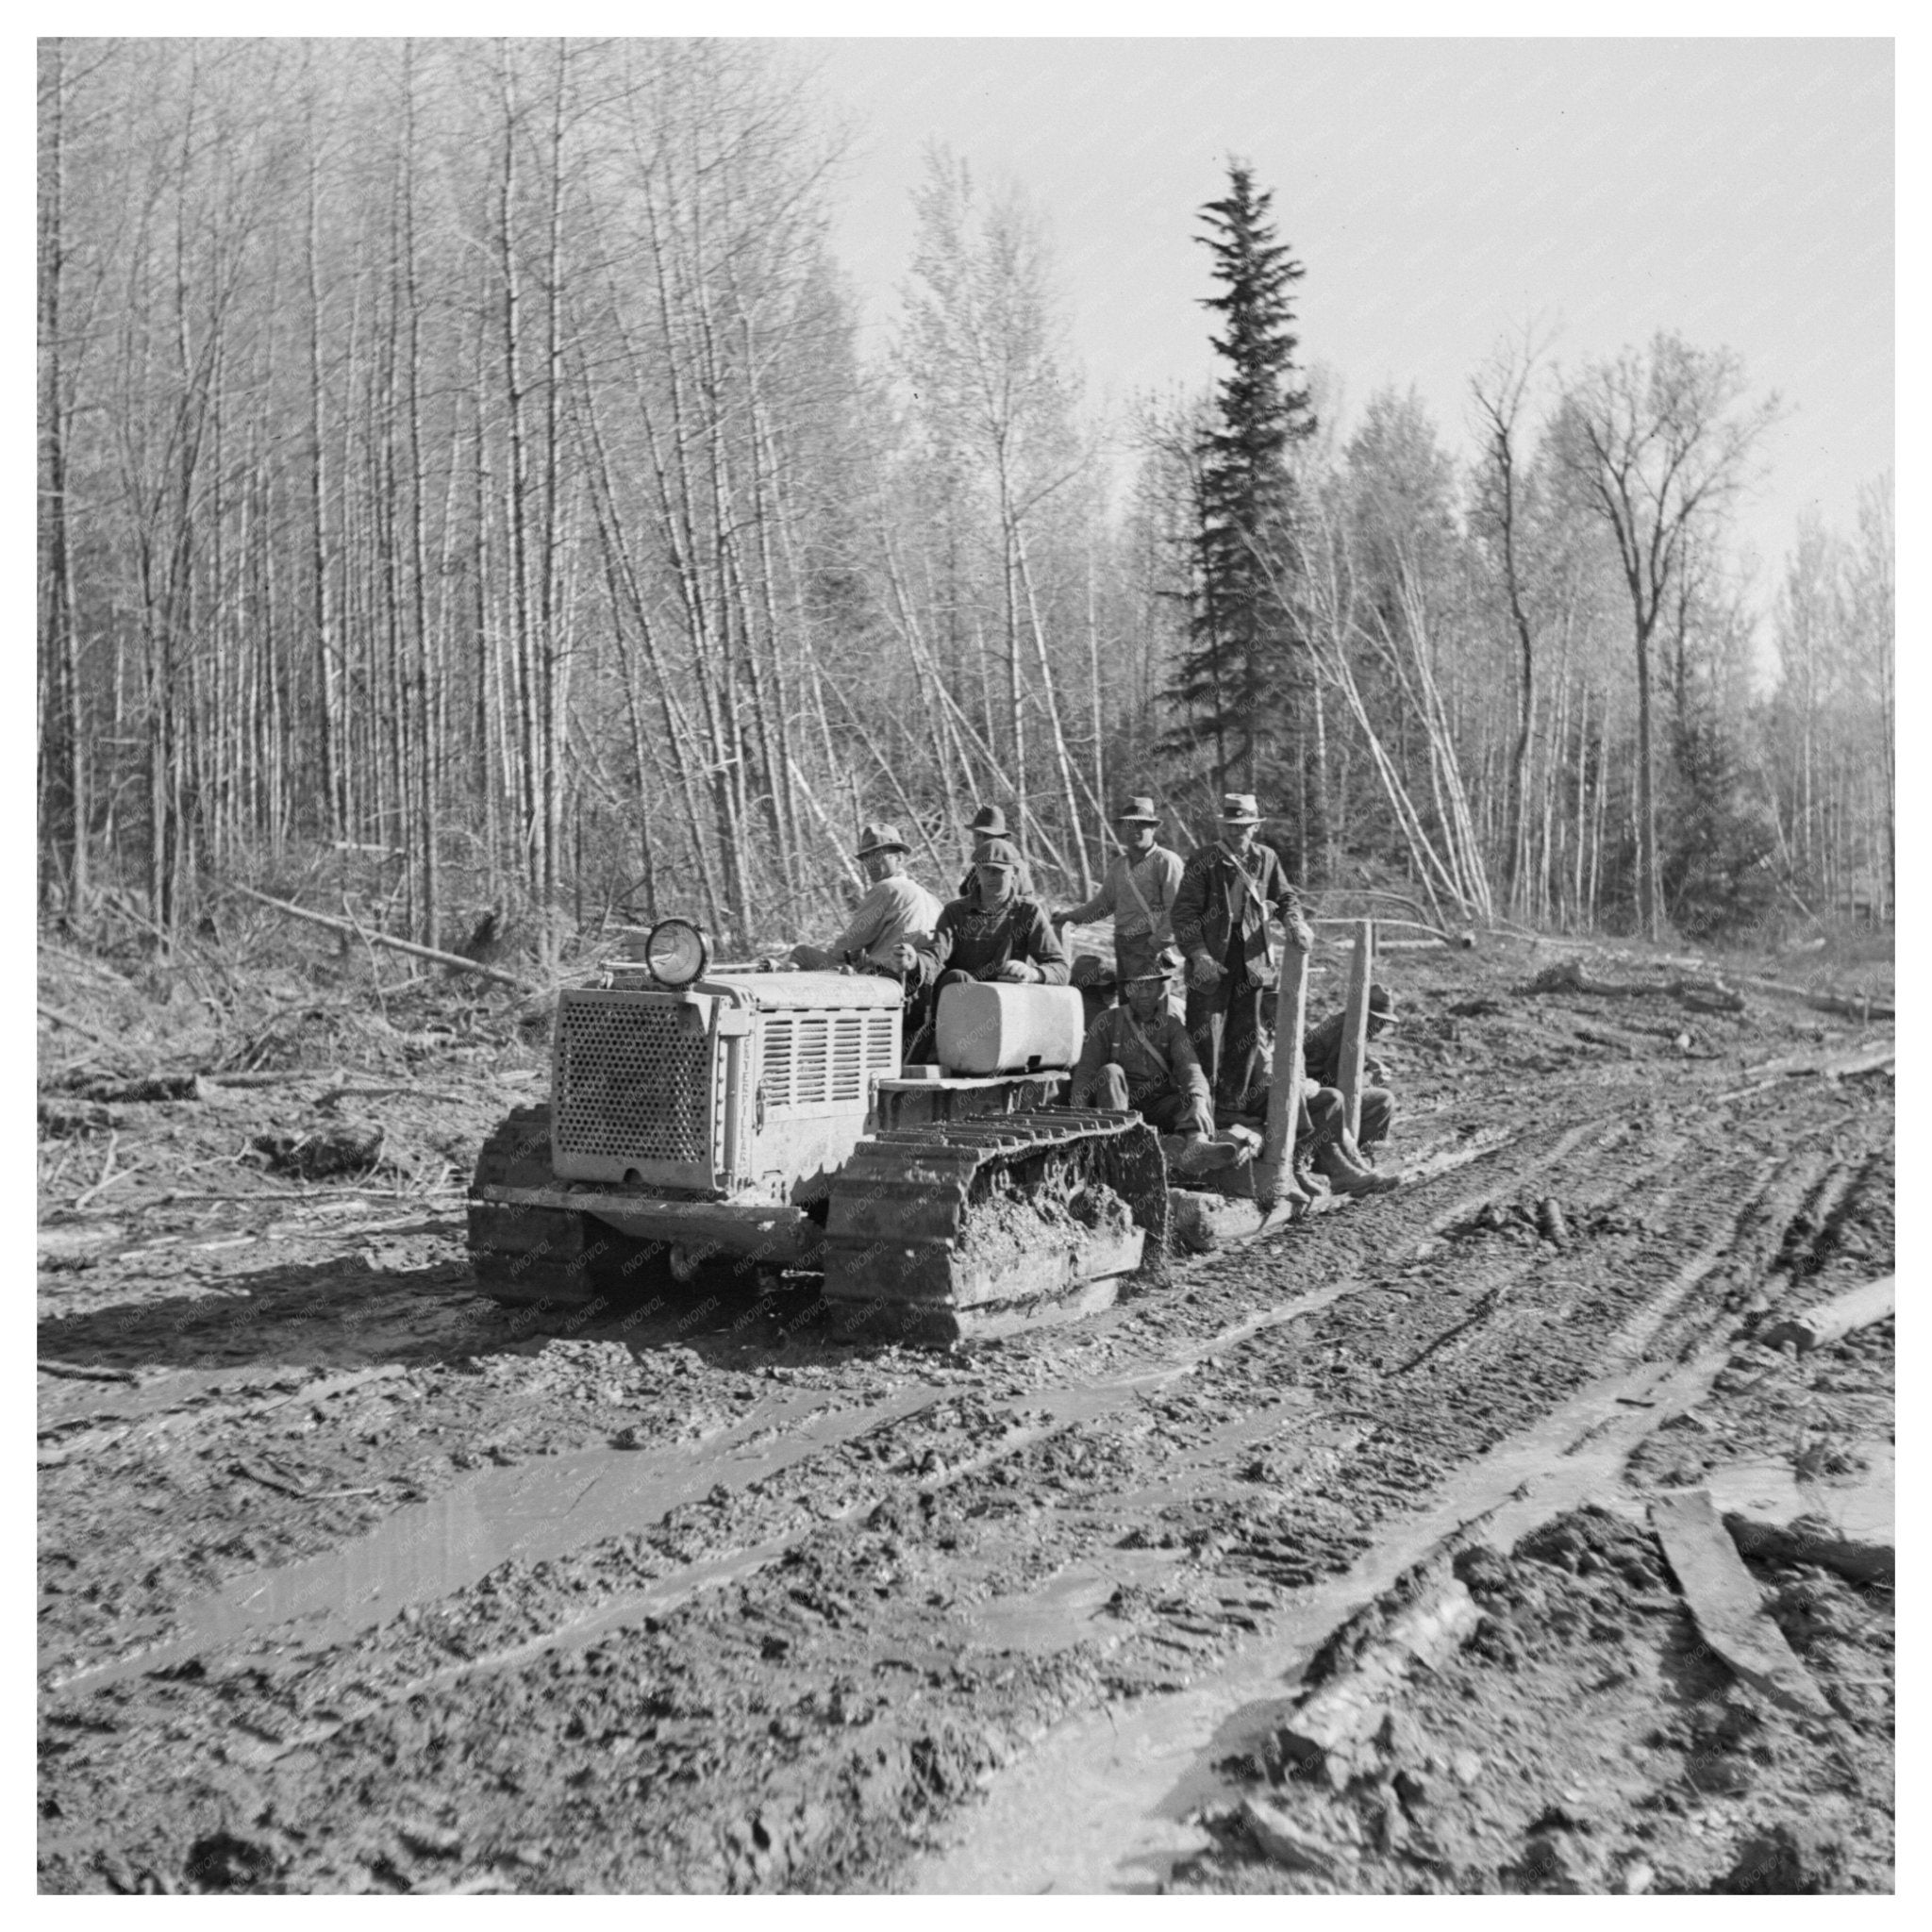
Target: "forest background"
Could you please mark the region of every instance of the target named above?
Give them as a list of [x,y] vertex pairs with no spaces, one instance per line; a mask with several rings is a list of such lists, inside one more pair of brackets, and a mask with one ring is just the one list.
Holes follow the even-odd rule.
[[1185,306],[1274,273],[1276,438],[1264,504],[1225,488],[1228,449],[1253,449],[1252,385],[1093,407],[1070,341],[1050,212],[936,147],[915,195],[914,243],[890,340],[869,343],[832,243],[842,141],[799,61],[759,42],[72,42],[39,46],[38,838],[42,908],[75,927],[122,919],[165,939],[218,923],[229,883],[353,911],[373,927],[431,944],[459,943],[485,911],[547,957],[609,920],[696,915],[733,949],[827,932],[854,890],[858,823],[895,818],[935,887],[958,877],[974,805],[1006,806],[1047,896],[1065,904],[1099,875],[1117,795],[1153,790],[1181,849],[1208,835],[1221,789],[1259,791],[1296,876],[1321,896],[1389,887],[1447,922],[1714,936],[1893,912],[1893,530],[1890,474],[1871,477],[1845,529],[1807,517],[1775,572],[1750,571],[1734,533],[1780,408],[1723,343],[1687,340],[1663,314],[1648,340],[1562,362],[1528,320],[1468,375],[1474,460],[1458,459],[1413,390],[1379,390],[1338,430],[1331,374],[1296,335],[1293,186],[1231,174]]

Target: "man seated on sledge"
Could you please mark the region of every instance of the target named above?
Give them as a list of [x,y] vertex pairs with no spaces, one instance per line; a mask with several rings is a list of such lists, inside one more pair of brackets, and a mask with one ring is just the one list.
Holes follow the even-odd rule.
[[[1397,1174],[1377,1172],[1362,1150],[1373,1119],[1376,1139],[1386,1136],[1392,1114],[1392,1100],[1385,1091],[1363,1089],[1362,1139],[1347,1133],[1344,1099],[1338,1085],[1339,1066],[1325,1058],[1310,1058],[1314,1048],[1306,1044],[1302,1095],[1306,1124],[1297,1134],[1293,1165],[1324,1175],[1336,1194],[1374,1194],[1391,1191],[1400,1184]],[[1271,990],[1260,999],[1260,1038],[1253,1081],[1245,1094],[1231,1132],[1244,1126],[1264,1135],[1274,1064],[1274,1038],[1278,994]],[[1371,1090],[1381,1093],[1380,1103],[1372,1117],[1368,1097]],[[1305,1037],[1305,1042],[1317,1042],[1320,1027]],[[1338,1063],[1341,1024],[1335,1027]]]
[[941,910],[939,899],[910,876],[906,870],[908,847],[894,824],[868,824],[861,828],[857,858],[870,885],[843,932],[826,949],[802,943],[791,950],[791,962],[805,970],[834,970],[847,965],[883,976],[901,978],[915,974],[918,963],[915,942],[929,939]]
[[[1393,1103],[1385,1064],[1367,1055],[1363,1062],[1364,1083],[1360,1091],[1359,1129],[1354,1138],[1362,1151],[1388,1139],[1392,1124]],[[1310,1028],[1305,1036],[1305,1064],[1307,1077],[1322,1087],[1339,1090],[1345,1013],[1341,1008]],[[1391,991],[1379,983],[1370,983],[1365,1032],[1371,1041],[1398,1023]]]
[[1122,979],[1124,1004],[1100,1010],[1090,1028],[1070,1088],[1070,1106],[1136,1111],[1170,1140],[1168,1150],[1175,1171],[1184,1174],[1241,1158],[1250,1150],[1234,1141],[1215,1141],[1212,1102],[1207,1077],[1184,1024],[1173,1011],[1168,999],[1187,964],[1177,947],[1162,948],[1145,969]]

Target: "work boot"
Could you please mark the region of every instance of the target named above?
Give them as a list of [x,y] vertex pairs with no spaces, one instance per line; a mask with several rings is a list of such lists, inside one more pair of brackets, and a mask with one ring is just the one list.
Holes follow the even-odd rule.
[[1392,1191],[1400,1184],[1397,1175],[1379,1173],[1351,1156],[1338,1140],[1324,1147],[1316,1157],[1314,1166],[1328,1180],[1331,1192],[1338,1194],[1378,1194]]

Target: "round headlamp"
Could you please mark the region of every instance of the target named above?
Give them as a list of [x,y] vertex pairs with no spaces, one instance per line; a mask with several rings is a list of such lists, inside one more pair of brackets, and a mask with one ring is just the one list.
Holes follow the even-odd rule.
[[669,988],[683,988],[702,976],[709,961],[709,948],[700,928],[689,922],[675,917],[658,922],[650,931],[644,948],[644,962],[654,980]]

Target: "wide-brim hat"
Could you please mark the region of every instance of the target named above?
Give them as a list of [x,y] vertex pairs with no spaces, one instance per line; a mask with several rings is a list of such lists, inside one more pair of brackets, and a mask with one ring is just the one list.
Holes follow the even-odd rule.
[[909,849],[896,825],[890,823],[874,823],[862,825],[859,835],[857,857],[861,859],[877,852],[891,852],[908,853]]
[[1119,811],[1115,814],[1116,822],[1158,824],[1161,820],[1151,796],[1136,795],[1127,798]]
[[1184,956],[1177,947],[1170,945],[1163,948],[1156,955],[1151,970],[1124,977],[1121,983],[1126,985],[1155,981],[1171,981],[1182,972],[1186,963]]
[[1393,996],[1386,987],[1376,982],[1372,982],[1369,991],[1367,1008],[1368,1013],[1391,1026],[1399,1023]]
[[1117,983],[1115,974],[1097,954],[1081,954],[1071,964],[1069,984],[1082,991],[1103,991],[1112,989]]
[[1262,820],[1256,794],[1224,793],[1220,819],[1223,824],[1259,824]]
[[1016,871],[1022,862],[1016,847],[1003,838],[992,837],[985,840],[975,849],[973,859],[974,866],[998,866]]
[[997,807],[984,807],[975,812],[966,827],[982,839],[1005,839],[1009,835],[1004,809]]

